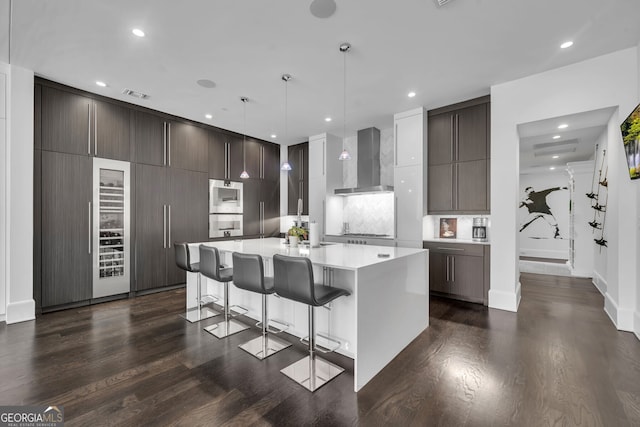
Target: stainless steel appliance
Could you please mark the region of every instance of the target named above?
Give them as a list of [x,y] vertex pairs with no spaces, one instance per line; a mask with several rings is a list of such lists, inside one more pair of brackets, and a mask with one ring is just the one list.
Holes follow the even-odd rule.
[[242,236],[243,232],[243,216],[239,214],[209,214],[209,237],[214,238]]
[[209,213],[214,214],[230,213],[241,214],[243,213],[243,184],[239,182],[228,181],[224,180],[209,180]]
[[473,219],[472,232],[472,240],[477,241],[487,241],[487,234],[488,218],[478,217]]
[[93,298],[97,298],[130,292],[130,163],[126,162],[99,158],[93,158],[93,187],[92,217],[90,222],[93,226],[92,238],[89,245],[92,256],[93,272]]

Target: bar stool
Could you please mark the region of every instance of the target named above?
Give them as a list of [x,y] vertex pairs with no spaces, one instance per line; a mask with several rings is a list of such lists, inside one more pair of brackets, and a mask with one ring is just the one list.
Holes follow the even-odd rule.
[[315,318],[314,307],[322,306],[341,296],[347,296],[351,293],[344,289],[331,287],[314,283],[312,264],[308,258],[302,257],[293,257],[276,254],[273,256],[274,272],[274,285],[276,293],[282,297],[308,305],[309,331],[308,343],[309,347],[309,355],[302,359],[284,368],[281,372],[304,387],[313,392],[344,371],[344,369],[316,356],[315,333]]
[[200,272],[204,276],[224,284],[224,320],[216,324],[204,328],[206,331],[219,338],[223,338],[242,331],[249,328],[244,324],[232,319],[229,302],[229,282],[233,280],[233,268],[222,268],[220,261],[220,255],[218,249],[214,247],[203,245],[199,245],[200,261]]
[[[197,273],[197,284],[196,297],[197,305],[193,308],[187,309],[186,313],[180,316],[192,323],[219,315],[220,313],[210,307],[204,306],[203,296],[201,295],[201,276],[199,268],[199,263],[191,263],[189,249],[187,243],[174,243],[175,251],[175,260],[178,267],[187,272]],[[208,297],[215,301],[214,297],[206,295],[204,297]]]
[[262,294],[262,320],[255,325],[257,326],[261,324],[262,330],[262,335],[239,346],[242,349],[259,359],[262,360],[290,346],[290,343],[268,334],[268,332],[280,333],[285,329],[269,330],[267,311],[267,295],[273,294],[275,290],[273,283],[273,278],[264,276],[264,266],[262,257],[258,255],[234,252],[232,255],[233,259],[233,284],[238,288],[257,293]]

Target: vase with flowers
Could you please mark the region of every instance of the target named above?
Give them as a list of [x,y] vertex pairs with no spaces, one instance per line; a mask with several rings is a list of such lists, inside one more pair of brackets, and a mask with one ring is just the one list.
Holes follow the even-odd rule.
[[292,226],[288,231],[288,235],[290,247],[297,247],[299,241],[308,239],[308,231],[301,227]]

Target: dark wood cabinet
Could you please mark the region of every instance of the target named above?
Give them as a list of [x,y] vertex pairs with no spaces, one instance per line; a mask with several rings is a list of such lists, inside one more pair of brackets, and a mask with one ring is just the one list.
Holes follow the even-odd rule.
[[262,161],[262,176],[264,180],[274,182],[279,182],[281,170],[280,169],[280,146],[275,144],[267,143],[263,143],[262,146],[263,150]]
[[244,143],[245,157],[245,169],[248,173],[251,178],[258,179],[262,179],[262,144],[255,140],[251,139],[247,139]]
[[167,169],[163,167],[139,164],[136,167],[136,237],[135,252],[136,268],[135,291],[142,291],[167,286],[166,270],[167,260],[167,253],[168,200]]
[[160,166],[165,166],[167,163],[167,133],[167,121],[161,116],[141,111],[136,111],[134,117],[134,130],[135,162],[139,164],[144,164]]
[[433,214],[456,213],[486,213],[490,212],[489,189],[489,100],[487,96],[429,112],[428,127],[428,213]]
[[131,112],[128,108],[108,102],[94,101],[92,106],[93,120],[93,155],[97,157],[126,161],[131,161],[131,146],[130,142],[131,118],[130,119]]
[[180,122],[172,121],[168,123],[168,165],[174,168],[197,171],[207,172],[209,167],[208,162],[208,156],[209,138],[207,130],[198,126]]
[[288,161],[292,168],[288,173],[288,215],[297,215],[298,203],[298,199],[303,199],[303,215],[308,215],[309,196],[308,192],[309,184],[309,143],[305,143],[293,145],[288,147]]
[[92,103],[89,98],[43,85],[41,95],[41,114],[42,150],[82,155],[92,155],[93,130],[92,125],[93,120],[92,111]]
[[279,205],[280,196],[279,182],[254,179],[250,179],[243,182],[243,205],[244,209],[243,220],[243,235],[246,237],[270,237],[279,235],[280,226]]
[[92,159],[86,155],[80,155],[43,151],[41,155],[42,168],[41,193],[41,243],[42,247],[41,274],[42,307],[48,307],[88,300],[92,297],[91,235],[92,189]]
[[443,296],[487,305],[488,301],[489,275],[489,246],[480,244],[461,244],[445,242],[424,242],[423,247],[429,250],[429,286],[432,293]]
[[220,131],[214,130],[210,130],[209,135],[208,170],[209,174],[209,178],[214,179],[239,181],[243,166],[242,138]]

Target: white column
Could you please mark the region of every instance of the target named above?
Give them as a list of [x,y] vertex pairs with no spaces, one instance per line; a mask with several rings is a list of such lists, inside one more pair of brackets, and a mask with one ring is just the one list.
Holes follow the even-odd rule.
[[6,88],[7,109],[6,116],[7,126],[6,130],[5,173],[5,249],[6,320],[8,324],[35,319],[35,303],[33,299],[33,213],[34,111],[34,71],[15,66],[8,66],[9,70]]
[[6,197],[6,178],[7,153],[6,144],[7,140],[6,131],[6,85],[9,66],[0,62],[0,321],[4,321],[6,313],[6,257],[5,253],[6,243],[6,208],[7,204]]

